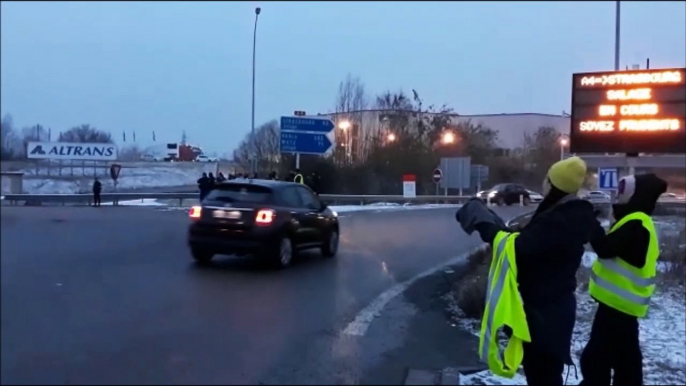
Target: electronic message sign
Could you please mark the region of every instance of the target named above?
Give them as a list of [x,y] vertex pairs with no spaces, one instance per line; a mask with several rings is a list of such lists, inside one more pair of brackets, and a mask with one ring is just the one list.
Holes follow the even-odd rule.
[[586,73],[573,74],[572,105],[570,139],[570,152],[577,153],[686,153],[686,69],[682,68]]

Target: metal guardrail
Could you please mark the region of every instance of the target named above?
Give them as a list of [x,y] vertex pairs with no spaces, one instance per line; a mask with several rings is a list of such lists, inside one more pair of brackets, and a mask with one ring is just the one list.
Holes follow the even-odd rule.
[[[462,203],[475,196],[437,195],[423,195],[412,198],[407,198],[401,195],[345,195],[323,194],[318,197],[329,204],[358,204],[362,205],[385,202],[392,203],[425,204],[431,203],[454,204]],[[44,203],[55,204],[91,204],[93,198],[92,194],[5,194],[3,201],[12,205],[17,205],[23,203],[27,205],[39,205]],[[138,193],[103,193],[100,198],[104,202],[111,202],[116,206],[122,201],[130,201],[146,199],[169,200],[178,200],[181,207],[184,200],[198,200],[198,193],[190,192],[164,193],[154,192],[142,192]],[[660,200],[660,204],[677,205],[684,205],[686,201],[678,200]],[[590,201],[597,207],[609,206],[609,202]]]
[[[406,198],[401,195],[341,195],[321,194],[320,198],[329,204],[359,204],[363,205],[382,202],[420,204],[435,203],[457,204],[472,198],[472,196],[448,196],[434,195],[418,196],[414,198]],[[12,205],[17,205],[23,203],[27,205],[39,205],[44,203],[59,204],[90,204],[93,198],[92,194],[4,194],[4,201]],[[184,200],[198,200],[198,193],[103,193],[100,198],[104,202],[111,202],[116,206],[122,201],[130,201],[146,199],[169,200],[178,200],[181,207]]]

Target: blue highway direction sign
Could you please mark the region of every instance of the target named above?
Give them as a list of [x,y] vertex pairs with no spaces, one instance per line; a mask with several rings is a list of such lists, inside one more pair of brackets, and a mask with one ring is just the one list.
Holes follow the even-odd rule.
[[613,167],[614,168],[598,168],[598,186],[600,190],[617,190],[618,186],[618,169]]
[[334,124],[330,119],[317,117],[285,117],[281,117],[281,125],[280,127],[281,131],[313,132],[320,133],[330,133],[334,128]]
[[281,131],[280,136],[280,151],[283,153],[315,154],[320,155],[326,153],[331,148],[332,144],[331,140],[325,134],[307,133],[290,131]]

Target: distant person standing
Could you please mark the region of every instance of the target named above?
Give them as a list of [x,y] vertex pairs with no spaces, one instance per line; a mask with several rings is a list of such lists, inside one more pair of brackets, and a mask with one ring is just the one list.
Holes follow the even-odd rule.
[[94,206],[98,206],[97,207],[101,206],[101,197],[102,185],[96,175],[92,187]]
[[310,183],[309,185],[312,190],[318,195],[320,194],[321,184],[321,180],[319,174],[316,172],[312,172],[310,178]]
[[300,169],[296,169],[295,172],[294,179],[293,177],[293,182],[301,184],[303,184],[305,183],[304,178],[300,171]]
[[226,177],[224,176],[222,172],[219,172],[216,179],[216,182],[219,183],[226,181]]
[[208,173],[203,173],[202,175],[197,181],[198,186],[200,194],[199,198],[201,202],[205,197],[209,191],[209,180],[207,174]]
[[270,180],[278,180],[277,172],[273,170],[269,173],[268,178]]
[[207,193],[211,192],[215,188],[216,184],[216,179],[212,173],[210,172],[208,175],[208,189]]

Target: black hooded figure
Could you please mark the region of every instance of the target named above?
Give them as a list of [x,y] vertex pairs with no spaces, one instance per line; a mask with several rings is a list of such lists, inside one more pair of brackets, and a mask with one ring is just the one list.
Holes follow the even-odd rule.
[[[598,306],[593,323],[589,341],[583,351],[580,362],[583,379],[581,385],[643,385],[642,356],[639,340],[639,327],[638,318],[615,309],[599,301]],[[590,242],[599,259],[620,258],[631,266],[643,268],[647,261],[650,234],[641,221],[631,219],[612,232]],[[617,199],[613,206],[613,216],[616,223],[628,215],[638,212],[651,216],[660,196],[667,191],[667,182],[652,174],[626,176],[620,180]]]
[[94,204],[94,206],[101,206],[101,198],[102,184],[97,177],[95,177],[92,188]]
[[198,179],[197,182],[200,194],[199,198],[201,202],[209,192],[209,180],[207,174],[208,173],[203,172],[201,178]]

